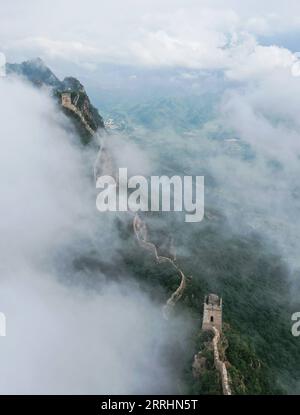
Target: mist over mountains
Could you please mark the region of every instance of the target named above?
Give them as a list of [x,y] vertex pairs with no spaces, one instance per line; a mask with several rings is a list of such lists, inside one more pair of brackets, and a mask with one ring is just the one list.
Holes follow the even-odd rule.
[[7,318],[7,336],[1,342],[1,365],[3,375],[0,382],[1,393],[68,393],[137,393],[169,391],[173,388],[173,368],[164,360],[164,350],[176,337],[176,332],[188,326],[179,318],[172,329],[161,320],[160,307],[141,290],[125,267],[119,253],[122,243],[113,217],[103,218],[95,209],[95,192],[93,174],[93,166],[96,154],[94,147],[84,147],[71,120],[62,112],[48,92],[9,76],[0,80],[1,95],[6,97],[1,113],[1,184],[6,195],[1,204],[1,278],[0,287],[1,307]]
[[[20,65],[8,65],[8,70],[24,80],[9,76],[1,81],[2,94],[7,97],[1,123],[3,142],[2,176],[11,178],[2,184],[8,196],[2,206],[2,264],[1,301],[10,321],[11,339],[7,338],[1,356],[8,381],[1,386],[4,393],[164,393],[221,393],[212,366],[201,381],[194,382],[190,371],[193,355],[199,346],[203,299],[207,292],[218,292],[223,298],[229,361],[234,393],[295,393],[299,385],[299,342],[290,335],[290,315],[298,308],[298,207],[297,184],[298,120],[294,118],[294,129],[285,127],[285,119],[295,116],[297,100],[284,108],[274,105],[278,93],[265,83],[258,89],[227,89],[221,97],[203,94],[193,98],[170,96],[131,107],[112,111],[117,128],[108,133],[99,130],[120,165],[127,165],[133,174],[185,174],[204,175],[206,187],[205,220],[195,227],[189,227],[175,214],[148,218],[152,239],[160,243],[167,233],[172,235],[180,264],[192,278],[171,322],[162,320],[161,307],[179,282],[169,267],[157,268],[151,258],[136,247],[129,218],[122,215],[103,217],[94,208],[96,195],[92,172],[97,153],[98,141],[83,145],[71,118],[58,107],[52,93],[45,91],[43,85],[59,90],[62,84],[40,59]],[[282,72],[279,78],[288,90],[296,86]],[[75,90],[82,84],[75,79],[66,87]],[[21,368],[22,375],[16,384],[13,372]],[[22,350],[12,347],[22,341]],[[276,136],[276,150],[270,142]],[[270,110],[268,99],[275,97]],[[267,96],[262,92],[269,87]],[[279,139],[284,133],[285,141]]]

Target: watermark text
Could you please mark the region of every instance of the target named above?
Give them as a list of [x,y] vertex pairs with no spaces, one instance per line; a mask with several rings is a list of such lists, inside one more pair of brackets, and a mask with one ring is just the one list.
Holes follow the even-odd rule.
[[300,336],[300,312],[296,312],[292,315],[291,320],[295,323],[293,323],[291,331],[292,331],[292,335],[296,337]]
[[113,211],[129,211],[134,212],[141,211],[145,212],[149,211],[156,212],[185,211],[185,222],[200,222],[204,216],[204,176],[172,176],[171,178],[167,176],[151,176],[149,180],[142,176],[133,176],[128,178],[127,168],[119,168],[117,179],[108,175],[98,177],[95,188],[103,190],[97,196],[96,204],[97,208],[100,212]]

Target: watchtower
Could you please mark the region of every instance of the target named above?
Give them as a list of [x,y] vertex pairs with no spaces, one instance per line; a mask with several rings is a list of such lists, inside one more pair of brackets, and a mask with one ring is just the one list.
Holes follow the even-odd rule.
[[67,107],[68,107],[72,105],[71,94],[70,92],[63,92],[61,95],[61,100],[62,106]]
[[213,326],[214,327],[219,330],[220,333],[222,330],[222,299],[217,296],[219,295],[214,294],[210,294],[206,296],[205,297],[203,314],[203,318],[202,329],[205,330],[211,330]]

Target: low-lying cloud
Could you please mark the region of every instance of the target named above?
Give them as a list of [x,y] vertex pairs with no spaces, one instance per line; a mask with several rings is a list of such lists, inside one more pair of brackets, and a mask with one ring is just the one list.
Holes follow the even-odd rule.
[[[113,263],[119,242],[113,219],[103,218],[96,210],[91,154],[79,144],[79,140],[66,119],[55,106],[47,94],[19,81],[6,78],[0,80],[1,109],[0,114],[0,175],[2,195],[0,209],[0,309],[7,316],[7,336],[0,339],[0,360],[1,370],[0,393],[96,393],[159,393],[173,390],[172,369],[165,361],[165,349],[172,341],[172,330],[162,317],[161,306],[152,303],[148,297],[140,291],[125,272],[119,270],[118,282],[109,281],[99,267],[93,271],[94,287],[85,288],[85,278],[90,277],[83,267],[75,284],[71,274],[76,271],[70,264],[81,255],[91,251],[100,258]],[[183,325],[178,321],[177,331],[181,331],[184,340]]]

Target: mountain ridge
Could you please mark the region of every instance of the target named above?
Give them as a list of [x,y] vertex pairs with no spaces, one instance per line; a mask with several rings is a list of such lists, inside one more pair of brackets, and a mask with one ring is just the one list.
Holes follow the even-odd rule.
[[[78,132],[83,142],[88,143],[92,138],[93,134],[100,130],[105,128],[103,119],[96,107],[93,106],[86,92],[84,87],[79,80],[71,76],[65,77],[62,82],[39,57],[20,63],[6,63],[6,71],[8,75],[15,75],[24,78],[37,87],[41,87],[45,86],[50,88],[53,96],[62,106],[62,110],[71,120]],[[63,104],[63,94],[69,93],[72,105],[68,107]]]

